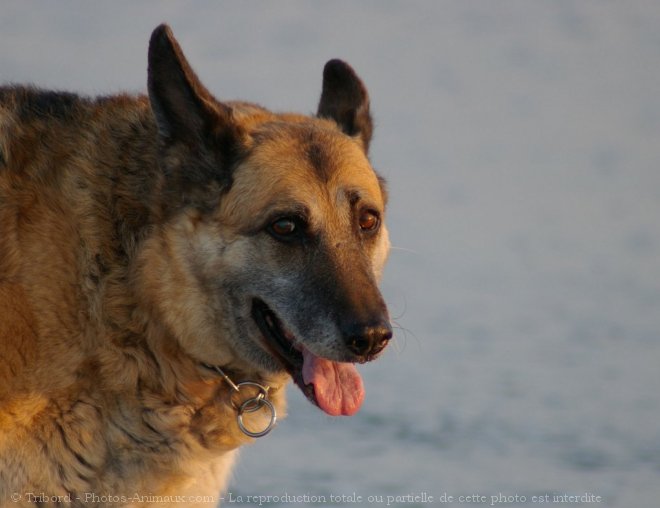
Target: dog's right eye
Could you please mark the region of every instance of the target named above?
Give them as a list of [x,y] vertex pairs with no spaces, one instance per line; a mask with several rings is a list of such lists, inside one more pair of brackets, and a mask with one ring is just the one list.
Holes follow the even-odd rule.
[[298,220],[288,217],[284,217],[276,220],[269,225],[268,232],[274,237],[279,240],[286,240],[284,241],[292,240],[298,236],[301,232],[302,228]]

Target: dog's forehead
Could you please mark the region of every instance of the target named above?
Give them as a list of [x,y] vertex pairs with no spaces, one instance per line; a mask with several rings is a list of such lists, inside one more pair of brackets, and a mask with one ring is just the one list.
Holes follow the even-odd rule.
[[371,166],[359,142],[332,128],[319,127],[315,125],[281,125],[259,138],[246,162],[246,174],[251,173],[251,178],[259,178],[269,182],[270,192],[305,195],[321,188],[327,191],[352,192],[372,201],[377,205],[384,203],[377,175]]

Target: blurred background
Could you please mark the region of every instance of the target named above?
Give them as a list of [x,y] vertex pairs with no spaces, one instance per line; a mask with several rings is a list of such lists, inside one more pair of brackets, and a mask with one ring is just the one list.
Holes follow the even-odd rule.
[[322,495],[402,496],[410,494],[451,495],[519,496],[517,501],[498,506],[533,506],[532,496],[561,494],[602,496],[598,506],[629,508],[660,507],[660,3],[652,0],[500,1],[294,1],[44,2],[4,0],[0,8],[0,80],[96,94],[146,90],[146,48],[151,30],[162,21],[169,22],[195,70],[218,98],[251,100],[276,110],[315,111],[320,91],[322,65],[337,56],[350,62],[368,85],[377,126],[371,152],[372,164],[388,179],[391,195],[388,219],[394,247],[382,286],[398,327],[396,341],[379,361],[362,367],[368,396],[361,412],[349,419],[330,419],[309,404],[295,388],[290,389],[290,416],[267,438],[243,450],[230,487],[232,495]]

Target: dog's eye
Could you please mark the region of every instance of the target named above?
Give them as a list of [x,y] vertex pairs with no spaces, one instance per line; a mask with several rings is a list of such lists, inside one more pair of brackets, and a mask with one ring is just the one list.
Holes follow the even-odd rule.
[[281,218],[271,223],[268,229],[271,233],[278,238],[288,239],[296,235],[299,231],[299,225],[294,219],[290,218]]
[[375,212],[371,210],[366,210],[361,212],[358,222],[361,230],[366,231],[374,231],[378,228],[380,224],[380,220],[379,215]]

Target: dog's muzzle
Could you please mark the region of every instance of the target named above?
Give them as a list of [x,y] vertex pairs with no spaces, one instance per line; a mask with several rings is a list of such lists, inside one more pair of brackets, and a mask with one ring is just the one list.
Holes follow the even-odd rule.
[[364,389],[361,377],[353,364],[366,362],[376,357],[385,347],[392,336],[392,330],[385,311],[366,325],[350,323],[340,327],[346,345],[345,360],[338,361],[324,358],[315,354],[288,331],[275,313],[261,300],[253,299],[252,315],[263,336],[263,344],[289,373],[296,384],[311,402],[330,415],[351,415],[358,411],[364,399]]

